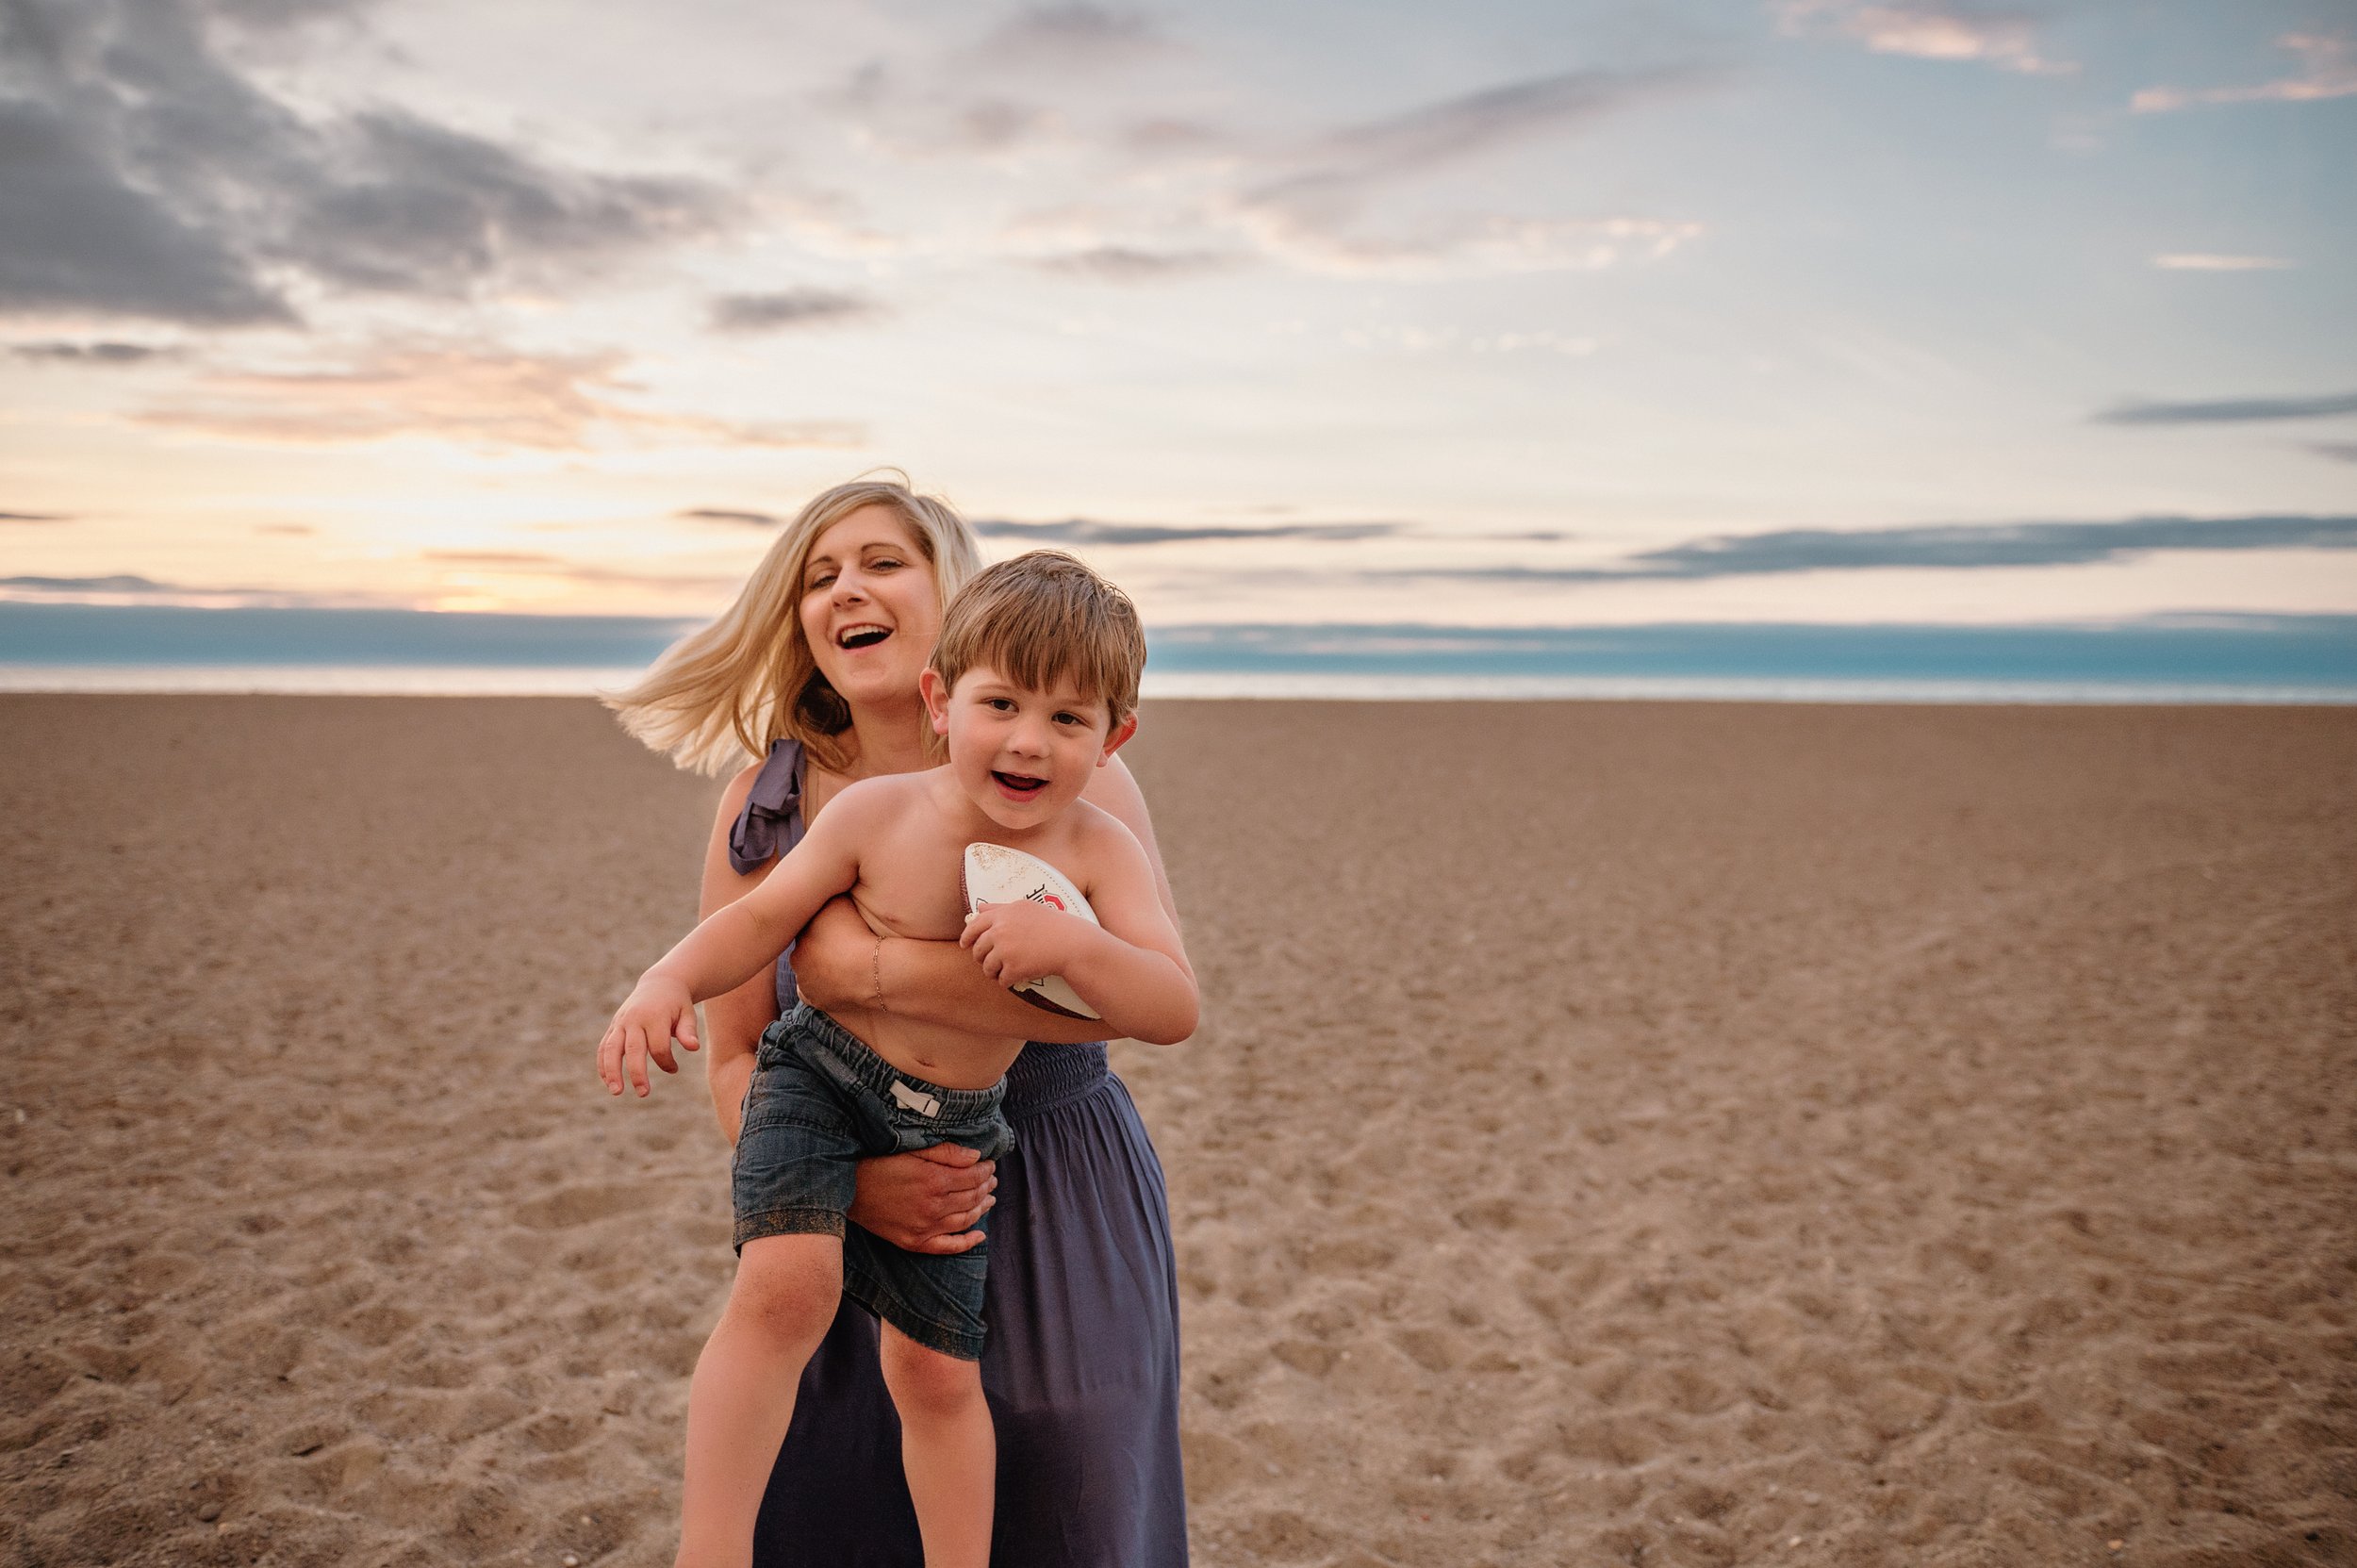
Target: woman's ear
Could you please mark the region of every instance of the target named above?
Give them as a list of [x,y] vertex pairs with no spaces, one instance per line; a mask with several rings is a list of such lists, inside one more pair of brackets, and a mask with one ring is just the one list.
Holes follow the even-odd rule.
[[1133,711],[1113,727],[1101,750],[1096,766],[1102,767],[1112,759],[1117,751],[1134,735],[1138,727],[1138,715]]
[[929,667],[920,673],[920,691],[931,719],[931,729],[935,734],[946,737],[948,725],[949,688],[937,670]]

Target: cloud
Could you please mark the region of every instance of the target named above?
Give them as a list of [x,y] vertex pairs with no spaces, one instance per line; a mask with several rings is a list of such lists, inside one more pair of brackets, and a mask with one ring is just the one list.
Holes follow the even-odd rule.
[[772,514],[758,511],[718,508],[692,508],[683,510],[674,515],[684,518],[700,520],[717,521],[766,529],[778,526],[783,520]]
[[979,61],[1002,68],[1101,69],[1168,52],[1174,46],[1146,17],[1085,3],[1031,8],[1019,13],[985,38],[974,52]]
[[2333,460],[2349,463],[2357,463],[2357,441],[2344,442],[2322,442],[2309,443],[2308,450],[2317,454]]
[[2156,269],[2177,271],[2225,272],[2290,270],[2296,264],[2287,259],[2261,256],[2200,253],[2172,253],[2153,256],[2151,263]]
[[145,596],[190,591],[138,575],[116,574],[104,576],[72,577],[21,575],[0,578],[0,588],[47,595],[105,593]]
[[717,297],[711,302],[709,323],[716,330],[744,333],[758,333],[788,328],[841,324],[878,318],[886,313],[877,302],[858,294],[812,287],[767,293],[731,294]]
[[[191,0],[17,0],[0,12],[0,56],[12,63],[0,83],[0,310],[91,312],[213,325],[295,325],[290,290],[298,279],[336,289],[454,299],[492,283],[570,277],[635,252],[724,225],[732,212],[717,188],[698,180],[565,169],[494,140],[398,109],[308,117],[247,78],[215,47],[209,14]],[[229,8],[250,22],[295,9],[322,15],[333,8],[287,0],[253,0]]]
[[2134,402],[2119,404],[2092,416],[2094,422],[2129,425],[2256,421],[2318,418],[2357,413],[2357,392],[2316,396],[2238,399],[2183,402]]
[[315,536],[320,531],[314,525],[295,523],[266,523],[254,525],[251,531],[257,535],[289,536]]
[[1310,271],[1345,275],[1426,276],[1591,269],[1663,256],[1702,233],[1701,224],[1644,218],[1550,219],[1491,214],[1435,219],[1406,232],[1370,232],[1366,212],[1387,191],[1498,153],[1562,134],[1608,112],[1691,85],[1692,73],[1625,74],[1579,71],[1509,83],[1328,133],[1290,157],[1291,171],[1230,197],[1224,213],[1274,254]]
[[13,357],[37,362],[74,363],[119,366],[141,363],[157,359],[178,357],[184,351],[177,347],[116,341],[79,342],[70,341],[41,341],[9,344],[7,352]]
[[564,564],[561,557],[544,553],[477,550],[441,550],[420,552],[419,560],[438,564],[487,567],[541,567]]
[[1211,251],[1153,251],[1109,243],[1084,250],[1031,258],[1030,265],[1044,271],[1113,283],[1151,283],[1196,277],[1235,268],[1242,258],[1230,253]]
[[1876,569],[1979,569],[2088,564],[2166,551],[2237,551],[2284,549],[2357,550],[2357,516],[2266,515],[2218,518],[2149,517],[2109,521],[1916,526],[1853,532],[1793,530],[1708,537],[1634,554],[1616,567],[1551,568],[1515,565],[1454,569],[1406,569],[1365,575],[1396,580],[1478,581],[1540,584],[1603,584],[1636,581],[1688,580]]
[[2031,74],[2068,74],[2080,69],[2074,62],[2049,58],[2038,51],[2034,19],[2023,12],[1937,4],[1930,0],[1899,0],[1884,5],[1858,0],[1782,0],[1773,8],[1787,35],[1830,32],[1863,44],[1870,52],[1936,60],[1983,63],[2003,70]]
[[71,515],[63,514],[0,511],[0,524],[34,525],[58,523],[75,520]]
[[1396,522],[1305,523],[1250,527],[1210,525],[1113,523],[1074,518],[1061,521],[1023,522],[1000,520],[977,520],[972,525],[981,536],[1033,543],[1061,543],[1114,546],[1205,541],[1310,540],[1324,542],[1351,542],[1414,532],[1408,524]]
[[191,398],[150,408],[139,417],[146,424],[233,439],[338,445],[411,436],[442,438],[476,447],[558,451],[585,450],[605,437],[635,442],[746,447],[853,447],[865,442],[864,431],[845,423],[753,424],[650,410],[616,401],[612,393],[630,389],[618,374],[621,357],[612,354],[543,355],[447,345],[410,345],[380,347],[355,367],[315,371],[220,372],[204,377]]
[[2298,74],[2253,86],[2228,87],[2193,91],[2160,85],[2136,91],[2130,103],[2133,113],[2170,112],[2203,106],[2256,102],[2311,102],[2357,94],[2357,55],[2353,55],[2350,41],[2345,37],[2317,34],[2290,34],[2277,40],[2280,46],[2299,55],[2302,68]]

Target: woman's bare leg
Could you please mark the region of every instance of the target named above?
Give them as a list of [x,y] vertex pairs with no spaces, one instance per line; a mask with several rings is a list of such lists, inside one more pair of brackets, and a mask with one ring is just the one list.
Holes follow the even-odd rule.
[[797,1234],[760,1238],[746,1244],[723,1314],[700,1356],[690,1387],[681,1543],[676,1563],[684,1568],[748,1568],[760,1501],[791,1419],[800,1374],[835,1316],[841,1293],[841,1239],[828,1234]]
[[887,1322],[882,1327],[882,1369],[901,1421],[903,1469],[920,1527],[926,1568],[988,1568],[996,1483],[995,1434],[977,1362],[962,1361],[919,1345]]

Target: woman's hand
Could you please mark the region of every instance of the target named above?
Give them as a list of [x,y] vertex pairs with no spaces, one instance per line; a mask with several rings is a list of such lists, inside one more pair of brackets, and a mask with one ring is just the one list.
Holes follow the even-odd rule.
[[851,1220],[893,1246],[914,1252],[947,1255],[964,1252],[984,1241],[984,1233],[973,1228],[995,1204],[996,1165],[964,1146],[944,1143],[908,1153],[862,1160],[856,1167],[856,1194],[849,1213]]
[[875,1003],[878,938],[847,896],[839,896],[825,904],[798,938],[792,960],[799,993],[815,1006],[829,1011],[869,1007]]

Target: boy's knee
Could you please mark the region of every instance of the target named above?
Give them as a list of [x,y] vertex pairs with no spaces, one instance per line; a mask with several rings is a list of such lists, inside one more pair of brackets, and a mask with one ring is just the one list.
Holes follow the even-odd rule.
[[779,1344],[814,1345],[825,1335],[838,1309],[841,1294],[840,1242],[830,1235],[790,1235],[757,1239],[745,1245],[727,1311]]
[[903,1419],[942,1419],[964,1413],[984,1404],[979,1363],[958,1359],[921,1345],[888,1326],[881,1348],[882,1368],[888,1389]]

